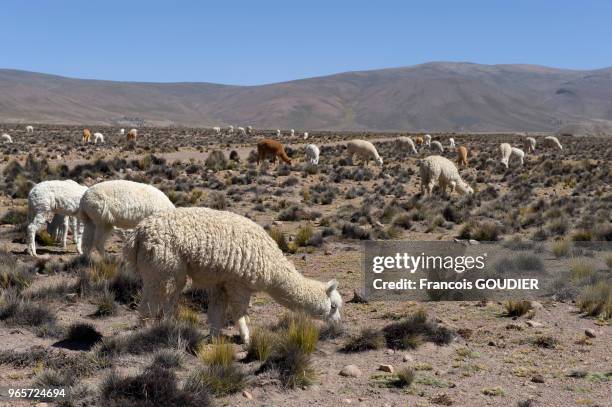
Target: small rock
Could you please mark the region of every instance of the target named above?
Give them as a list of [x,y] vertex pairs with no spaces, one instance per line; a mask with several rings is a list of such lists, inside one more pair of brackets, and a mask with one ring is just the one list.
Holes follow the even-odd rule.
[[359,368],[355,365],[345,365],[339,373],[341,376],[350,377],[360,377],[362,373]]
[[544,308],[542,304],[540,302],[536,301],[531,301],[531,305],[533,309],[542,309]]
[[535,383],[544,383],[545,381],[543,376],[541,375],[534,375],[531,379],[532,382]]
[[245,389],[242,393],[243,396],[249,400],[252,400],[253,398],[252,394],[246,390]]
[[535,328],[539,328],[545,326],[541,323],[536,321],[531,320],[527,320],[526,323],[529,327]]
[[387,352],[388,355],[392,355],[396,352],[392,349],[388,349]]
[[379,364],[378,370],[381,371],[390,373],[394,373],[394,369],[392,365],[385,364],[381,364],[380,366]]
[[246,357],[248,353],[247,351],[241,351],[236,353],[236,358],[237,360],[241,360],[245,358],[247,358]]
[[469,244],[472,245],[478,245],[481,243],[478,241],[473,239],[469,239]]
[[77,301],[77,294],[75,293],[68,293],[70,294],[66,294],[65,298],[67,302],[76,303]]
[[346,404],[351,404],[352,402],[352,400],[347,398],[348,399],[343,399],[342,402]]
[[488,346],[496,346],[496,343],[493,341],[489,341],[488,344]]
[[403,357],[403,362],[413,362],[414,360],[412,356],[408,354],[404,354]]
[[364,290],[360,289],[355,289],[353,294],[353,298],[348,302],[353,303],[367,303],[368,301],[365,296]]
[[584,332],[586,336],[590,338],[595,338],[596,336],[596,334],[595,330],[588,328],[590,329],[585,329],[585,331]]

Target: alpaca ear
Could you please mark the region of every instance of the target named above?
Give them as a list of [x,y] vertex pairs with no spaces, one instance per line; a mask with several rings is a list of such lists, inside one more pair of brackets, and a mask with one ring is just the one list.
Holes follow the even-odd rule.
[[331,279],[327,284],[326,288],[326,292],[328,296],[335,290],[336,290],[338,286],[338,281],[335,279]]

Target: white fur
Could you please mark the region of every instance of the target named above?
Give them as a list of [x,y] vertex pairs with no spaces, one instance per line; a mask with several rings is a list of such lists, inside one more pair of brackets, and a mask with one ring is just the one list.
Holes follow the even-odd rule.
[[27,228],[27,241],[29,254],[33,256],[37,256],[35,243],[35,236],[38,229],[46,223],[46,216],[49,214],[56,214],[65,215],[62,242],[65,249],[67,242],[68,223],[71,221],[74,238],[77,248],[78,253],[81,254],[81,236],[82,226],[77,218],[79,211],[80,201],[87,188],[71,180],[53,180],[51,181],[45,181],[35,185],[28,194],[28,204],[29,224]]
[[454,149],[456,148],[454,147],[456,147],[454,138],[449,138],[449,148]]
[[524,140],[524,146],[527,151],[527,152],[531,153],[535,152],[536,145],[536,141],[535,138],[531,137],[526,137]]
[[218,134],[221,132],[221,128],[217,126],[216,126],[212,128],[215,133]]
[[1,138],[4,143],[13,143],[12,137],[8,134],[4,133],[5,134],[2,134]]
[[281,135],[281,130],[279,129],[276,130],[277,137],[280,137]]
[[446,194],[447,185],[451,187],[451,194],[455,189],[462,194],[469,194],[473,193],[473,189],[462,179],[457,168],[453,162],[442,156],[434,155],[419,161],[419,166],[421,182],[421,193],[428,193],[431,197],[434,186],[437,182],[443,194]]
[[125,129],[123,128],[121,128],[119,133],[121,134],[119,135],[124,135],[125,133]]
[[253,132],[253,127],[249,125],[248,127],[247,125],[247,132],[248,134],[252,134]]
[[94,144],[95,144],[99,143],[97,142],[104,143],[104,137],[102,133],[96,132],[98,133],[94,133]]
[[430,147],[432,147],[432,150],[438,150],[441,154],[444,150],[444,149],[442,145],[439,141],[435,140],[430,142]]
[[564,149],[563,148],[557,137],[553,136],[547,136],[543,139],[545,140],[545,145],[549,147],[555,147],[559,149],[560,150]]
[[428,148],[431,144],[431,140],[432,138],[430,134],[425,134],[424,137],[425,143],[427,147],[428,145]]
[[113,180],[99,183],[88,189],[83,196],[80,203],[80,216],[84,223],[83,244],[83,250],[85,254],[90,254],[95,247],[101,255],[105,253],[104,245],[114,227],[125,229],[133,228],[142,220],[160,211],[174,208],[174,206],[164,193],[151,185],[124,180]]
[[402,136],[397,139],[396,142],[401,149],[408,148],[412,151],[413,154],[418,154],[417,150],[413,141],[410,137]]
[[355,139],[347,142],[347,150],[350,157],[352,158],[355,154],[363,160],[368,164],[369,160],[372,159],[376,161],[379,165],[383,165],[383,159],[379,155],[375,147],[371,142],[364,140]]
[[291,137],[295,136],[295,130],[293,129],[291,129],[290,132]]
[[242,134],[240,135],[245,135],[247,134],[245,128],[243,127],[238,127],[238,131]]
[[312,144],[308,144],[305,148],[305,154],[306,156],[309,160],[311,164],[318,165],[320,152],[319,148],[316,145]]
[[524,158],[525,154],[524,151],[518,148],[514,147],[512,147],[512,152],[511,156],[516,156],[519,161],[519,164],[522,166],[524,162]]
[[304,132],[303,138],[305,139],[303,140],[307,140],[309,138],[309,134],[308,132]]
[[509,162],[510,157],[512,153],[512,148],[510,144],[506,143],[502,143],[499,147],[501,153],[501,157],[500,162],[502,164],[507,168],[508,168]]
[[29,125],[27,126],[26,127],[26,131],[27,133],[31,133],[35,131],[34,130],[33,126]]
[[161,212],[141,222],[130,236],[124,250],[124,257],[130,267],[141,275],[143,283],[143,293],[139,311],[143,317],[160,317],[176,312],[176,305],[187,278],[191,278],[194,287],[207,289],[209,293],[208,319],[213,337],[218,335],[226,320],[226,310],[237,324],[243,341],[249,344],[249,333],[247,325],[247,314],[251,294],[263,290],[280,304],[293,310],[305,312],[313,316],[336,322],[340,321],[340,310],[342,303],[335,280],[325,283],[302,276],[284,255],[276,243],[262,227],[247,218],[230,212],[213,210],[208,208],[179,208],[175,210]]

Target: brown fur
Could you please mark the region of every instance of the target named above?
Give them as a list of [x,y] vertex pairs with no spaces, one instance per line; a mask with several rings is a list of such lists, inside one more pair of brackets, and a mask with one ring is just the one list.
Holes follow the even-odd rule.
[[457,148],[457,162],[459,167],[468,167],[468,151],[466,147],[462,146],[461,146]]
[[127,140],[130,141],[135,141],[137,136],[137,130],[136,132],[134,128],[127,133]]
[[270,139],[265,139],[257,143],[257,149],[258,153],[257,164],[258,164],[267,157],[272,156],[271,162],[275,162],[277,157],[291,166],[291,161],[286,153],[283,145],[278,141]]
[[85,128],[83,131],[82,139],[83,143],[89,143],[91,138],[91,133],[89,129]]
[[421,146],[424,142],[423,138],[419,136],[415,138],[415,143],[420,146],[420,144]]

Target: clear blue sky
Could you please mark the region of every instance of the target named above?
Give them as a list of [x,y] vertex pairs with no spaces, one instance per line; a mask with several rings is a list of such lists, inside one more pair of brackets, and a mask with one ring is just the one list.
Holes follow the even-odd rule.
[[530,63],[566,68],[590,69],[612,66],[612,2],[605,0],[542,0],[354,1],[334,0],[276,1],[256,0],[234,1],[78,0],[1,0],[0,9],[0,67],[28,70],[84,78],[170,82],[175,81],[202,81],[232,84],[260,84],[348,71],[412,65],[432,61],[466,61],[491,64],[500,63]]

